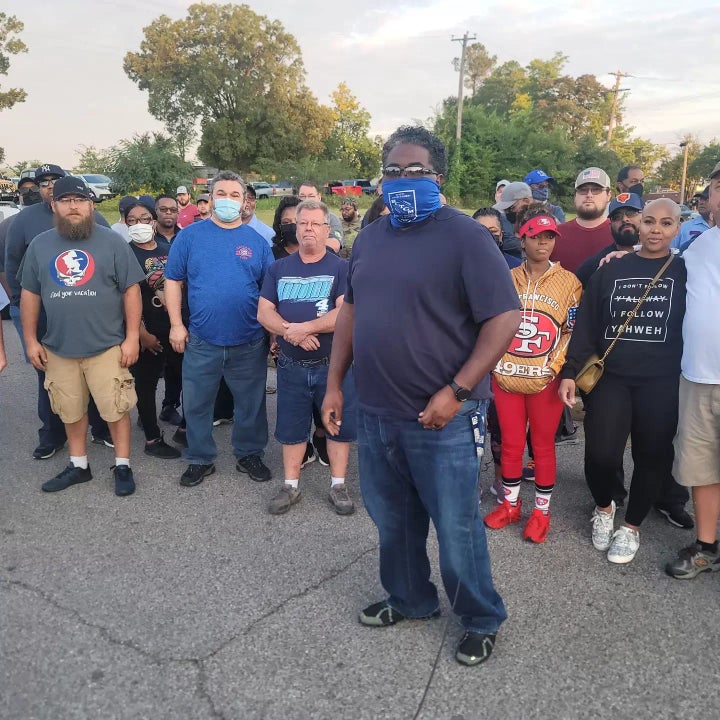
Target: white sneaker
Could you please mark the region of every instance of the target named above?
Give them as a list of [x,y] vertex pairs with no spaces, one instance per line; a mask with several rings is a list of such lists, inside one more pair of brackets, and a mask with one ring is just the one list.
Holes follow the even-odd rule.
[[596,506],[591,517],[592,527],[592,542],[594,547],[600,551],[607,551],[611,544],[613,538],[614,526],[614,520],[616,509],[615,501],[611,501],[611,509],[610,513],[601,512]]
[[628,563],[633,560],[639,548],[639,532],[625,526],[621,526],[621,528],[613,534],[612,541],[608,551],[607,557],[608,561],[617,564],[623,564]]

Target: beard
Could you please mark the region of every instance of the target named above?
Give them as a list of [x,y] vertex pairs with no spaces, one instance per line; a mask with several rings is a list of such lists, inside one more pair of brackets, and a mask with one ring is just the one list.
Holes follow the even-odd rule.
[[93,214],[89,214],[87,217],[83,218],[79,221],[73,222],[66,218],[55,215],[54,220],[56,229],[61,236],[68,240],[87,240],[92,234],[95,222]]
[[584,220],[594,220],[600,218],[605,213],[605,208],[600,209],[596,207],[588,208],[581,207],[575,209],[578,217]]
[[639,243],[639,230],[633,225],[626,225],[621,227],[617,232],[611,226],[611,233],[616,245],[623,247],[630,247]]

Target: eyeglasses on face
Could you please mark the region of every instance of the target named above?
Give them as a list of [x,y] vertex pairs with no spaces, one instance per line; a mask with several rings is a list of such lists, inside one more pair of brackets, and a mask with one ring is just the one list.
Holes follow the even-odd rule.
[[308,221],[301,221],[297,223],[297,228],[300,229],[310,228],[315,231],[319,230],[324,226],[330,225],[326,222]]
[[138,218],[126,218],[126,226],[132,226],[139,223],[142,224],[151,224],[153,220],[152,215],[144,215]]
[[581,195],[589,195],[597,196],[608,189],[598,185],[592,184],[583,185],[575,189],[576,194]]
[[423,167],[421,163],[416,163],[403,168],[398,165],[390,165],[382,168],[382,174],[387,179],[395,179],[404,176],[410,178],[418,178],[430,175],[438,175],[438,173],[432,169]]
[[178,209],[179,208],[170,206],[171,207],[162,207],[162,206],[156,208],[156,212],[159,213],[169,214],[178,213]]
[[88,198],[82,197],[65,196],[53,201],[63,206],[69,206],[73,204],[83,205],[92,201]]

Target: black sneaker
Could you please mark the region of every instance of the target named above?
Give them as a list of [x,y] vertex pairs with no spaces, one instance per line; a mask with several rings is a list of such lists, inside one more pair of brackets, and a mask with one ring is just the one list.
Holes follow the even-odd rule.
[[668,523],[676,527],[684,529],[690,529],[694,528],[694,521],[687,511],[682,506],[664,507],[666,506],[657,505],[656,510],[666,519]]
[[190,487],[195,486],[203,482],[204,478],[214,473],[216,469],[213,463],[208,464],[190,464],[181,477],[180,482],[181,486]]
[[41,460],[50,458],[54,456],[58,450],[62,449],[65,443],[58,445],[40,445],[34,450],[32,455],[33,459]]
[[41,487],[42,491],[47,492],[56,492],[64,490],[73,485],[90,481],[93,477],[89,467],[85,469],[73,466],[71,463],[57,475],[44,483]]
[[494,648],[496,634],[489,634],[467,631],[464,635],[459,644],[455,656],[457,661],[462,664],[469,666],[479,665],[489,659]]
[[159,420],[178,426],[182,423],[182,417],[175,407],[170,404],[168,405],[164,405],[159,415]]
[[161,437],[145,443],[144,453],[148,455],[162,459],[176,459],[181,457],[181,452],[175,448],[167,444],[164,440],[163,435]]
[[307,443],[306,451],[301,464],[301,469],[311,463],[316,461],[317,457],[314,446],[311,442]]
[[181,446],[186,448],[188,447],[186,434],[186,430],[183,428],[178,428],[175,432],[172,437],[173,442]]
[[329,466],[329,459],[327,451],[327,440],[326,436],[319,436],[315,433],[312,439],[320,464],[324,466]]
[[244,473],[249,475],[251,479],[257,482],[265,482],[270,480],[272,476],[270,470],[263,462],[259,455],[249,455],[237,459],[236,468],[239,472]]
[[131,468],[127,465],[121,465],[119,466],[114,466],[113,472],[115,483],[115,496],[129,496],[135,492],[136,486]]
[[[383,600],[369,606],[360,612],[359,617],[360,623],[367,626],[382,627],[387,627],[395,624],[408,618],[393,608],[388,604],[387,600]],[[440,616],[440,610],[436,609],[431,615],[420,618],[412,618],[423,620],[433,619]]]
[[91,433],[91,442],[100,445],[104,445],[110,448],[114,448],[114,444],[111,436],[108,431],[108,435],[95,435]]

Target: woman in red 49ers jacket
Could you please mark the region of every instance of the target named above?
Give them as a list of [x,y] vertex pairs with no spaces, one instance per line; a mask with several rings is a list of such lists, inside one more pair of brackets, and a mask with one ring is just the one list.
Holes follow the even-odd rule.
[[531,211],[518,233],[527,259],[511,272],[523,310],[522,322],[507,351],[498,363],[493,373],[493,393],[502,436],[501,465],[504,495],[503,502],[485,517],[485,524],[492,529],[499,529],[522,518],[519,494],[522,477],[522,458],[525,447],[526,429],[529,421],[535,462],[535,505],[523,532],[524,538],[536,543],[544,542],[548,534],[550,522],[549,506],[556,475],[555,432],[564,407],[559,398],[557,374],[563,366],[576,311],[582,292],[581,282],[574,275],[549,259],[559,234],[555,219],[544,210]]

